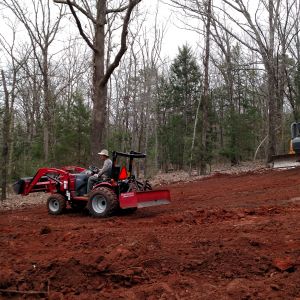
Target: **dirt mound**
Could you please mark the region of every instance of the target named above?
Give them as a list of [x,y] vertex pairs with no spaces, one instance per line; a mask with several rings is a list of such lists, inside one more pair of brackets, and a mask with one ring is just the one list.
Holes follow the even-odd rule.
[[155,186],[163,185],[172,183],[181,182],[190,182],[202,180],[208,178],[214,177],[221,176],[225,174],[237,175],[251,173],[258,173],[263,172],[268,170],[264,161],[252,161],[250,162],[243,162],[237,165],[233,166],[227,163],[222,163],[224,164],[219,163],[212,166],[207,175],[201,175],[195,170],[193,170],[190,175],[189,172],[183,171],[172,171],[168,173],[162,173],[158,174],[152,178],[151,183]]
[[300,184],[299,169],[281,171],[267,170],[251,171],[241,174],[217,174],[200,180],[186,183],[180,182],[169,184],[172,200],[171,205],[142,209],[131,215],[120,215],[105,219],[92,218],[86,212],[76,213],[70,209],[62,216],[49,216],[44,205],[0,212],[0,299],[177,299],[296,299],[300,297],[300,230],[296,224],[300,224]]

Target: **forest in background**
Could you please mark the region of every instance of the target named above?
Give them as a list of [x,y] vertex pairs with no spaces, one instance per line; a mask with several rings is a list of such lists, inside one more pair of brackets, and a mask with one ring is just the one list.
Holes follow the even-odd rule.
[[[176,57],[171,59],[162,55],[167,22],[163,23],[158,20],[159,6],[154,15],[154,20],[149,27],[145,1],[59,1],[32,0],[28,1],[0,0],[1,14],[8,30],[0,36],[1,60],[0,113],[2,134],[0,140],[2,164],[1,176],[2,198],[6,186],[20,176],[32,176],[38,168],[44,166],[81,165],[98,164],[94,157],[94,152],[101,147],[119,151],[133,150],[146,153],[147,157],[144,171],[148,177],[161,170],[195,170],[203,174],[209,172],[209,165],[221,161],[237,164],[242,161],[256,159],[270,159],[271,155],[288,152],[291,122],[299,121],[300,93],[300,35],[299,30],[300,6],[297,0],[260,0],[249,8],[243,0],[203,1],[167,1],[171,12],[176,13],[181,27],[195,31],[199,36],[199,42],[196,47],[183,43],[178,49]],[[97,84],[97,55],[101,52],[103,72]],[[99,23],[98,19],[101,4],[104,4],[104,21]],[[103,35],[102,44],[97,45],[99,33],[97,28],[98,24]],[[96,102],[95,97],[105,99],[100,103]]]

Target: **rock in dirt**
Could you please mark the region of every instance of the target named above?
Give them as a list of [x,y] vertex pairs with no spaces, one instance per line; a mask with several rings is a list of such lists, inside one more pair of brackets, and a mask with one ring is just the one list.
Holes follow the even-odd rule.
[[104,257],[104,259],[97,265],[97,269],[100,271],[104,271],[110,268],[110,267],[113,263],[117,263],[119,261],[125,260],[131,257],[132,253],[131,251],[121,245],[114,249]]
[[240,299],[248,293],[249,289],[246,284],[245,279],[239,278],[233,280],[227,285],[226,290],[229,296],[231,296],[235,298]]
[[270,286],[272,290],[277,291],[281,290],[280,286],[276,284],[271,284]]
[[276,258],[273,260],[273,264],[275,268],[283,272],[285,271],[289,271],[292,272],[294,270],[295,266],[295,261],[290,257],[284,257],[282,258]]
[[63,300],[64,298],[64,297],[63,293],[59,292],[51,292],[49,298],[51,300]]
[[52,233],[51,232],[51,228],[47,226],[45,226],[40,229],[40,233],[41,235],[46,234]]

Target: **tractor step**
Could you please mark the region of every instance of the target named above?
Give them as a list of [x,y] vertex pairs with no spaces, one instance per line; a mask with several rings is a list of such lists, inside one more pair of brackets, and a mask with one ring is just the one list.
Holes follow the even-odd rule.
[[131,208],[142,208],[146,207],[163,205],[171,203],[170,202],[170,194],[169,190],[150,190],[152,191],[137,192],[133,192],[121,193],[119,198],[120,206],[122,209]]

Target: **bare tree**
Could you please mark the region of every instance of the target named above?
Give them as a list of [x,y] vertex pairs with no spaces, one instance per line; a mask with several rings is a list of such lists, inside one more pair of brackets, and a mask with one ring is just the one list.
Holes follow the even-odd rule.
[[[209,124],[208,123],[208,114],[209,92],[209,71],[210,49],[211,30],[212,8],[212,4],[211,0],[208,0],[204,5],[204,9],[206,18],[205,33],[205,54],[203,63],[204,65],[204,83],[202,99],[201,107],[202,111],[202,126],[201,143],[202,147],[201,147],[200,170],[200,174],[206,174],[207,170],[207,161],[206,157],[207,149],[207,133]],[[198,0],[197,2],[198,6],[199,6]]]
[[[1,70],[2,83],[4,92],[4,97],[5,103],[4,107],[3,126],[3,131],[2,159],[2,170],[1,175],[2,179],[1,184],[1,200],[5,200],[7,192],[6,191],[7,184],[8,164],[9,153],[10,135],[10,125],[12,118],[12,113],[13,103],[15,99],[15,97],[13,93],[12,92],[11,98],[8,89],[8,87],[5,75],[3,70]],[[15,82],[13,82],[13,89],[15,86]],[[15,74],[12,76],[14,76],[13,80],[15,81]],[[14,90],[11,91],[14,92]]]
[[43,118],[44,116],[44,158],[47,162],[49,159],[49,153],[53,144],[53,113],[55,105],[53,96],[51,91],[51,87],[49,71],[51,56],[49,49],[55,38],[58,32],[60,23],[63,14],[63,10],[61,7],[58,12],[53,14],[53,9],[48,0],[46,3],[42,0],[31,0],[30,8],[22,6],[21,5],[20,1],[14,0],[2,0],[2,4],[14,14],[23,25],[27,31],[33,48],[34,55],[43,78],[43,87],[44,109]]
[[295,86],[295,79],[300,70],[300,28],[299,24],[300,16],[300,6],[297,0],[292,1],[286,1],[285,6],[285,13],[281,13],[284,22],[278,24],[278,32],[281,49],[280,57],[278,56],[277,70],[278,78],[281,79],[278,85],[278,93],[282,98],[286,96],[292,109],[294,119],[297,123],[300,118],[300,91],[298,90],[299,86]]
[[[223,0],[223,2],[227,4],[229,9],[223,11],[227,17],[245,33],[248,37],[256,43],[254,47],[244,39],[244,40],[239,37],[231,30],[230,34],[239,40],[244,45],[250,49],[252,49],[260,54],[266,71],[268,110],[268,138],[267,161],[270,161],[273,155],[277,154],[278,134],[277,125],[279,112],[279,108],[282,109],[278,104],[279,99],[276,94],[276,51],[275,47],[276,37],[276,31],[280,19],[279,10],[282,0],[277,0],[259,1],[258,7],[254,17],[252,17],[246,5],[243,0],[229,1],[231,0]],[[260,7],[264,7],[265,10],[268,16],[268,24],[264,31],[262,26],[257,18]],[[229,14],[232,10],[241,15],[247,23],[243,24],[238,18],[234,18]],[[221,27],[222,25],[219,20],[216,20]]]
[[11,148],[12,140],[12,124],[13,120],[14,108],[17,92],[17,79],[18,73],[21,67],[24,62],[18,59],[15,54],[15,37],[16,31],[15,27],[11,27],[12,31],[12,41],[10,45],[5,39],[2,35],[0,39],[0,44],[2,49],[7,57],[8,57],[7,62],[9,64],[9,68],[6,72],[1,68],[1,78],[3,90],[4,98],[3,116],[2,125],[2,151],[1,156],[2,160],[1,171],[1,200],[6,199],[7,193],[7,188],[9,169],[9,159],[11,156],[12,146]]
[[[173,6],[177,8],[183,9],[185,15],[188,16],[191,20],[195,19],[197,24],[198,25],[192,25],[186,21],[182,21],[189,29],[197,32],[205,37],[204,48],[203,67],[204,65],[204,79],[202,96],[201,96],[199,108],[201,112],[201,142],[200,165],[200,174],[206,174],[207,170],[207,144],[208,140],[207,137],[209,126],[208,117],[209,95],[209,73],[210,51],[211,35],[212,13],[212,1],[208,0],[201,2],[198,0],[183,1],[177,0],[171,0]],[[198,120],[198,116],[196,116],[194,127],[194,132],[192,141],[191,152],[191,160],[193,155],[195,140],[195,132]],[[204,24],[205,28],[204,31],[199,28],[199,22]],[[196,114],[198,110],[197,107]]]
[[[93,108],[92,115],[91,138],[91,155],[93,160],[96,160],[98,150],[105,145],[104,141],[105,129],[107,118],[107,84],[109,79],[114,71],[118,66],[122,57],[127,49],[127,41],[128,28],[132,12],[135,7],[142,0],[129,0],[127,5],[124,5],[117,8],[108,8],[106,0],[100,0],[96,1],[95,15],[92,14],[93,9],[86,5],[82,6],[78,5],[76,1],[64,0],[55,0],[53,2],[68,5],[71,12],[76,22],[80,34],[87,44],[93,51]],[[106,59],[105,58],[105,39],[107,19],[107,15],[114,13],[121,13],[124,12],[120,45],[117,54],[110,64],[105,68]],[[78,16],[78,12],[84,15],[93,25],[94,33],[91,41],[83,29],[82,23]]]
[[37,133],[39,125],[38,126],[38,121],[42,119],[42,111],[41,98],[43,98],[43,81],[40,75],[40,70],[37,63],[36,59],[34,57],[32,46],[31,44],[28,45],[24,44],[21,51],[20,55],[23,56],[28,52],[28,59],[26,63],[22,64],[21,68],[19,72],[19,77],[17,89],[18,91],[18,101],[17,103],[19,107],[18,114],[21,118],[25,124],[26,140],[27,146],[29,147]]
[[[214,26],[215,33],[218,27],[234,38],[244,47],[259,54],[263,63],[266,76],[266,90],[268,106],[268,134],[267,161],[278,152],[278,142],[279,130],[278,123],[281,123],[283,103],[283,98],[286,82],[284,71],[286,63],[286,53],[287,47],[293,38],[290,32],[293,27],[288,22],[293,7],[297,6],[297,1],[293,0],[281,1],[283,0],[270,0],[266,1],[258,0],[256,10],[254,13],[249,8],[249,2],[244,0],[223,0],[220,7],[218,7],[219,2],[214,4],[214,10],[211,16]],[[173,6],[183,8],[184,13],[194,20],[199,19],[199,15],[208,17],[206,12],[199,5],[197,0],[184,1],[176,0],[172,0]],[[199,28],[193,27],[189,25],[190,29],[199,31]],[[218,17],[221,13],[225,17],[221,19]],[[231,24],[231,28],[225,24]],[[295,17],[295,25],[297,25],[296,19]],[[238,28],[239,33],[235,32]],[[220,47],[219,42],[215,40]]]

